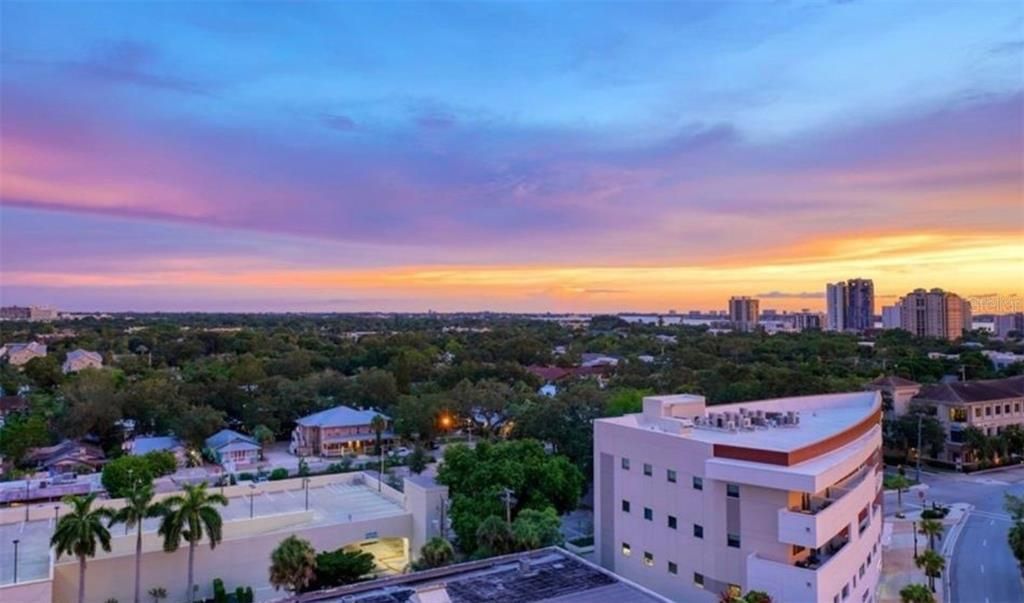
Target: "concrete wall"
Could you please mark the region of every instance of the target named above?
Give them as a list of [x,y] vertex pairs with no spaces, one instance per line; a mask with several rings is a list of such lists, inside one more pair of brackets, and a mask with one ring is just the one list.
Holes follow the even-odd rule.
[[[299,522],[309,519],[306,511],[225,523],[225,539],[212,551],[205,541],[196,548],[195,577],[200,597],[212,597],[212,579],[220,577],[230,591],[239,586],[252,586],[260,601],[282,596],[269,587],[268,578],[270,552],[284,539],[292,533],[309,540],[316,550],[331,550],[371,538],[408,538],[412,530],[412,518],[408,514],[393,517],[328,525],[314,525]],[[134,579],[134,535],[114,537],[112,553],[99,555],[88,563],[86,578],[86,602],[100,602],[112,597],[124,602],[132,599]],[[186,595],[187,563],[188,550],[187,543],[173,553],[162,552],[160,539],[154,534],[143,534],[144,545],[142,591],[158,586],[167,589],[170,601],[183,601]],[[78,564],[73,558],[62,558],[54,568],[53,603],[72,603],[77,600]]]
[[52,580],[47,579],[21,583],[0,587],[0,602],[7,603],[51,603],[52,599]]

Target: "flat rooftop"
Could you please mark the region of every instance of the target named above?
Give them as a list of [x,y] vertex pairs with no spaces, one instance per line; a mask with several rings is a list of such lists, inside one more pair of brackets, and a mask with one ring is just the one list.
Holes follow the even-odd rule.
[[[600,421],[668,434],[678,437],[711,444],[719,444],[784,452],[800,449],[852,428],[877,412],[880,403],[876,391],[795,397],[707,406],[703,413],[705,417],[712,413],[737,412],[742,408],[749,411],[782,412],[795,411],[799,413],[799,424],[773,427],[755,427],[751,429],[738,429],[734,431],[697,427],[672,431],[661,430],[656,423],[647,420],[641,412],[620,417],[600,419]],[[674,397],[661,397],[668,401]]]
[[[407,603],[417,596],[427,601],[449,600],[453,603],[488,603],[496,601],[509,603],[670,603],[666,599],[557,547],[465,563],[302,595],[297,601],[304,603]],[[440,598],[445,593],[449,599]]]
[[[373,487],[360,483],[335,483],[309,488],[309,508],[313,513],[313,521],[305,526],[328,525],[401,515],[407,513],[402,506],[380,494]],[[54,530],[54,519],[0,524],[0,586],[13,582],[14,565],[12,540],[19,539],[18,582],[43,579],[49,576],[50,553],[49,540]],[[261,491],[257,484],[252,502],[253,516],[260,517],[305,511],[305,491],[301,488],[270,493]],[[250,496],[229,497],[229,505],[220,509],[225,522],[244,521],[250,519]],[[159,517],[143,521],[143,532],[157,532]],[[123,525],[111,528],[113,538],[125,536]]]

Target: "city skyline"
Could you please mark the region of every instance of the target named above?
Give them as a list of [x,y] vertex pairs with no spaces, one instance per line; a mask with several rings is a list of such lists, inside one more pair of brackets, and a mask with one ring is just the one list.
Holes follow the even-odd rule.
[[1019,160],[1024,141],[1024,9],[1017,3],[962,4],[842,3],[648,5],[644,12],[621,5],[409,5],[258,4],[243,12],[227,2],[197,13],[185,4],[62,4],[4,3],[0,87],[0,302],[81,310],[340,311],[648,311],[725,309],[734,294],[760,297],[765,308],[824,309],[824,283],[861,276],[876,281],[877,310],[920,286],[1018,305],[1024,292],[1024,171]]

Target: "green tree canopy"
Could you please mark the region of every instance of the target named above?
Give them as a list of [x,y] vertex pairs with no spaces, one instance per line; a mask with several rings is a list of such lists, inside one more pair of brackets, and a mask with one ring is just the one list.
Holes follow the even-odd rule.
[[461,444],[449,446],[446,450],[443,464],[439,468],[438,481],[450,487],[452,501],[451,518],[461,547],[468,552],[475,551],[477,527],[490,515],[505,516],[503,491],[507,488],[513,493],[512,513],[514,518],[524,509],[542,510],[550,506],[558,513],[564,513],[574,508],[581,494],[583,478],[579,470],[563,456],[547,454],[541,444],[535,440],[525,439],[496,443],[481,442],[473,449]]

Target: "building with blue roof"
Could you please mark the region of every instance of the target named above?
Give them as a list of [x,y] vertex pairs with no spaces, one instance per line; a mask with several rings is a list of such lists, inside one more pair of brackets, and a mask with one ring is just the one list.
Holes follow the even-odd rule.
[[293,454],[304,456],[336,457],[348,454],[368,454],[373,452],[377,436],[371,424],[374,417],[379,416],[385,420],[386,426],[380,437],[386,444],[394,439],[391,418],[374,410],[360,410],[345,406],[338,406],[297,419],[292,435],[290,449]]
[[256,464],[261,459],[262,447],[255,438],[230,429],[223,429],[205,440],[205,447],[216,462],[227,467],[234,468]]

